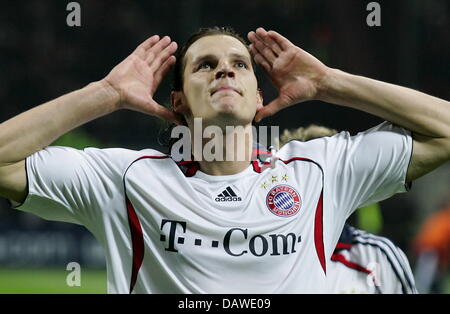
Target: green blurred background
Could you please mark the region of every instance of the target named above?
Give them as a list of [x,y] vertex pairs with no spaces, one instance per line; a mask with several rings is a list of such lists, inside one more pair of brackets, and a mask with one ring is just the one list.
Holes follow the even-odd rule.
[[70,272],[63,269],[9,269],[0,269],[0,294],[89,294],[105,294],[107,291],[106,284],[107,282],[105,270],[81,269],[80,275],[80,286],[69,286],[65,280]]
[[[106,283],[106,270],[81,270],[81,286],[69,287],[66,282],[66,278],[69,272],[62,269],[22,269],[18,270],[10,269],[0,269],[0,294],[9,294],[13,293],[28,294],[103,294],[107,292]],[[450,294],[450,274],[445,280],[442,293]]]

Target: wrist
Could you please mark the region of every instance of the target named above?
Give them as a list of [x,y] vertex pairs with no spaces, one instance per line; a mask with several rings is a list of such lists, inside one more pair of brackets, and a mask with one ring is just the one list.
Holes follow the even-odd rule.
[[317,99],[318,100],[331,103],[335,103],[335,99],[337,98],[340,93],[340,87],[342,83],[345,79],[345,75],[349,75],[348,74],[338,69],[332,68],[327,68],[324,75],[319,82],[318,86]]
[[102,95],[106,99],[106,103],[110,106],[112,112],[121,109],[121,95],[107,80],[103,79],[89,84],[95,86]]

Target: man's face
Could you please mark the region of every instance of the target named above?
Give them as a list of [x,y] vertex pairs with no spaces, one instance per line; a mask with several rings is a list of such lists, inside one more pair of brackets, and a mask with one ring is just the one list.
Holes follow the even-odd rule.
[[200,117],[208,124],[227,125],[245,125],[251,123],[255,115],[257,106],[262,106],[262,99],[258,90],[256,78],[252,66],[251,57],[246,47],[238,40],[233,37],[225,35],[214,35],[201,38],[191,45],[186,53],[182,97],[182,101],[189,109],[188,119]]

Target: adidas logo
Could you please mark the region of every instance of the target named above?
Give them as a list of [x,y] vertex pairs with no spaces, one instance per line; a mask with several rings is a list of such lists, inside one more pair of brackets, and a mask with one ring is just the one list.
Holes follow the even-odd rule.
[[217,196],[215,199],[216,202],[228,202],[233,201],[231,202],[238,201],[242,201],[241,197],[237,196],[230,186],[228,186],[223,192],[218,195]]

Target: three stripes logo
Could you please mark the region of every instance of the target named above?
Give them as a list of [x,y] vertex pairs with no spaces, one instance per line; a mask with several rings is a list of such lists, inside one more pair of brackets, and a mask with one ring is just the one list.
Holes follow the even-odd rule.
[[228,186],[223,192],[218,195],[217,196],[215,199],[216,202],[231,202],[242,201],[241,197],[237,196],[236,194],[230,186]]

